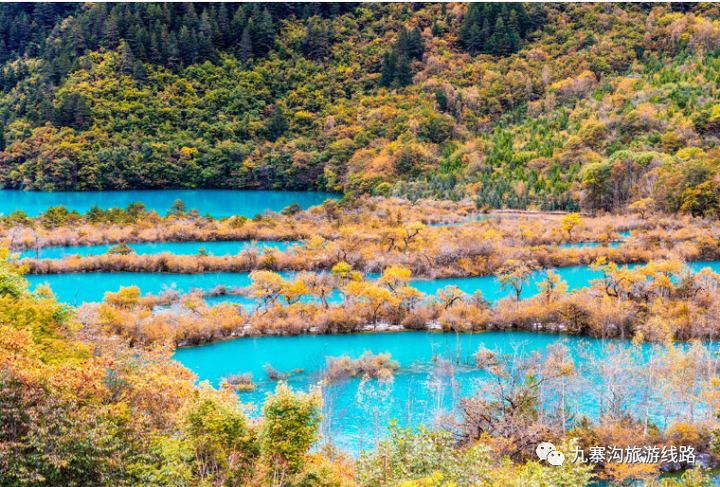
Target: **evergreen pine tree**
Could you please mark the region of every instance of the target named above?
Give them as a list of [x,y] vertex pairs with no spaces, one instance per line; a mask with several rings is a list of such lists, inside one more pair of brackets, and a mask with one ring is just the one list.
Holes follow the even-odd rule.
[[190,30],[187,25],[183,25],[180,30],[178,36],[178,47],[179,53],[185,66],[192,64],[195,55],[194,51],[197,49],[196,42],[194,44]]
[[120,72],[125,75],[132,75],[135,65],[135,58],[131,49],[127,41],[123,40],[122,39],[120,47]]
[[414,59],[421,59],[424,52],[424,48],[422,36],[419,27],[416,26],[411,32],[408,41],[408,52],[409,56]]
[[505,23],[502,17],[498,17],[489,42],[491,54],[498,56],[504,56],[510,54],[512,51],[512,44],[506,28]]
[[107,47],[111,49],[115,48],[118,44],[120,40],[120,35],[116,16],[113,12],[105,23],[104,30],[104,38],[105,38]]
[[225,48],[229,45],[230,39],[230,23],[229,16],[226,3],[221,3],[220,8],[218,12],[217,19],[217,23],[218,29],[220,36],[220,47]]
[[52,24],[55,18],[55,5],[50,2],[40,2],[35,4],[35,8],[32,16],[35,22],[40,25],[46,27],[52,27]]
[[6,141],[4,131],[4,126],[0,125],[0,152],[5,151],[6,147]]
[[486,43],[483,38],[482,32],[476,23],[470,29],[466,37],[465,44],[465,48],[472,54],[485,51]]
[[209,61],[214,63],[217,59],[215,50],[213,46],[211,38],[206,34],[201,32],[198,38],[198,50],[197,48],[199,62]]
[[256,19],[257,43],[257,48],[256,52],[261,56],[264,56],[270,52],[274,45],[274,33],[272,17],[267,8],[265,8]]
[[314,60],[323,59],[328,55],[328,46],[327,31],[321,26],[317,26],[314,22],[310,22],[307,28],[307,31],[302,43],[302,51],[306,58]]
[[395,50],[397,54],[398,58],[403,57],[410,57],[409,41],[409,37],[407,32],[405,28],[401,28]]
[[410,61],[406,55],[398,55],[397,66],[396,83],[398,87],[404,87],[412,84],[412,74],[410,66]]
[[157,36],[155,32],[151,32],[150,36],[150,40],[149,59],[151,63],[157,64],[161,64],[163,59],[162,52],[159,45]]
[[232,20],[230,24],[230,35],[231,39],[236,39],[240,37],[243,31],[247,28],[246,21],[246,17],[244,7],[242,3],[236,10],[233,16]]
[[512,9],[509,14],[507,24],[507,28],[509,32],[514,32],[519,33],[520,29],[516,10]]
[[468,6],[467,11],[460,29],[460,43],[465,49],[470,50],[469,46],[470,44],[471,29],[478,23],[477,14],[479,6],[475,3],[470,3]]
[[82,30],[79,25],[75,24],[70,30],[67,40],[69,47],[74,55],[77,56],[82,55],[86,48],[85,37]]
[[519,51],[520,47],[520,28],[517,15],[516,10],[512,9],[509,15],[507,27],[508,35],[510,39],[511,48],[511,52],[515,52]]
[[198,48],[199,44],[197,34],[195,30],[191,30],[190,35],[188,47],[187,64],[196,64],[199,60],[199,50]]
[[433,37],[440,37],[442,34],[441,30],[437,21],[434,21],[431,30],[431,34],[432,32]]
[[392,86],[395,77],[397,60],[394,52],[390,51],[386,51],[384,55],[380,79],[380,86],[388,88]]
[[288,127],[288,123],[284,111],[281,106],[275,105],[272,111],[267,127],[267,131],[269,140],[274,141],[276,140],[284,134]]
[[139,59],[134,63],[133,71],[132,75],[134,79],[141,82],[146,81],[147,77],[146,72],[144,68],[143,64]]
[[198,18],[196,13],[192,2],[188,2],[190,3],[185,4],[187,11],[185,15],[183,24],[187,26],[191,29],[197,28],[198,24]]
[[447,111],[448,105],[448,100],[447,96],[445,92],[442,88],[438,88],[435,92],[435,96],[438,107],[443,112]]
[[239,57],[241,61],[246,62],[250,61],[253,56],[252,42],[250,36],[250,30],[247,26],[243,31],[239,47]]
[[177,71],[182,65],[182,60],[178,46],[175,34],[173,31],[169,36],[167,46],[167,68],[173,71]]
[[10,54],[5,42],[3,39],[0,39],[0,64],[1,64],[8,60]]
[[137,47],[136,51],[137,56],[136,57],[140,60],[144,62],[149,62],[150,41],[150,37],[148,33],[145,28],[138,29],[136,41]]

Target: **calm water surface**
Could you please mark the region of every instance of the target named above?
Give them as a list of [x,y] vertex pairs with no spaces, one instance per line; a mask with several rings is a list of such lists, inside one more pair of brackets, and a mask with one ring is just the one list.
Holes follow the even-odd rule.
[[[472,395],[488,372],[464,363],[465,359],[482,345],[500,354],[522,351],[545,351],[549,345],[560,343],[567,345],[576,359],[600,354],[604,344],[601,340],[585,337],[509,331],[505,332],[488,332],[460,335],[461,365],[452,361],[457,348],[456,335],[428,332],[411,332],[368,334],[242,338],[191,348],[178,349],[173,357],[197,374],[200,380],[206,380],[215,385],[230,374],[250,372],[258,386],[256,391],[239,393],[242,401],[259,405],[276,386],[276,382],[270,381],[263,368],[267,364],[282,373],[289,373],[287,381],[293,388],[306,391],[318,383],[328,357],[348,356],[357,360],[364,352],[389,353],[400,367],[390,384],[382,385],[375,379],[363,384],[360,378],[348,379],[324,391],[326,401],[333,405],[325,415],[330,419],[324,426],[336,443],[344,449],[355,453],[374,446],[373,421],[377,417],[381,437],[387,430],[387,423],[396,418],[400,425],[442,424],[442,416],[452,411],[460,396]],[[580,396],[580,412],[591,417],[596,414],[598,407],[592,393]],[[588,392],[600,386],[596,377],[586,377]],[[381,406],[376,410],[366,398],[379,393]],[[651,349],[647,345],[644,350],[648,354]],[[619,346],[629,346],[627,341]]]
[[[209,290],[221,285],[229,287],[245,287],[251,284],[249,273],[220,273],[186,274],[134,273],[82,273],[35,275],[27,275],[26,278],[35,286],[39,284],[49,284],[59,300],[66,303],[79,305],[85,302],[97,302],[102,300],[106,292],[116,292],[121,287],[137,285],[143,294],[150,293],[157,294],[167,289],[175,289],[182,292],[187,292],[192,289]],[[285,273],[286,278],[291,276]]]
[[[382,402],[380,423],[384,432],[389,419],[397,419],[401,425],[414,424],[432,424],[439,416],[451,409],[458,396],[449,385],[452,378],[458,385],[459,393],[467,395],[473,391],[474,379],[482,377],[487,373],[473,366],[457,365],[449,367],[451,375],[433,359],[447,357],[456,350],[456,335],[428,332],[404,332],[396,333],[244,338],[176,350],[174,357],[198,375],[199,379],[218,385],[221,379],[230,374],[250,372],[258,385],[257,391],[240,394],[241,400],[261,404],[268,393],[274,390],[276,383],[267,379],[263,366],[267,363],[284,374],[300,368],[302,372],[291,374],[287,379],[288,384],[297,389],[306,390],[319,381],[321,371],[328,357],[347,355],[354,359],[358,358],[366,351],[374,353],[389,353],[400,366],[391,385],[380,391],[387,393]],[[372,408],[363,404],[360,379],[350,379],[328,390],[330,400],[334,403],[331,425],[332,437],[343,448],[355,452],[372,447],[374,441]],[[464,353],[476,350],[481,344],[500,353],[509,352],[518,346],[527,351],[544,349],[550,344],[570,340],[574,343],[581,343],[593,351],[599,351],[602,342],[590,338],[519,332],[487,332],[462,336],[461,347]],[[369,381],[371,391],[379,386],[377,380]]]
[[[217,256],[237,254],[244,250],[255,248],[260,250],[273,249],[284,251],[301,242],[293,241],[259,241],[255,242],[247,241],[225,241],[199,242],[161,242],[133,243],[127,244],[139,255],[151,255],[166,252],[176,255],[196,255],[202,247],[208,254]],[[118,244],[102,244],[104,245],[47,247],[39,250],[40,259],[59,259],[73,255],[87,256],[104,254],[112,247]],[[37,258],[35,249],[17,252],[21,258]]]
[[584,242],[580,243],[571,243],[561,244],[557,247],[564,248],[591,248],[600,247],[617,248],[625,242],[610,242],[606,244],[599,242]]
[[[25,276],[34,285],[45,283],[50,285],[60,301],[79,304],[86,302],[101,301],[106,291],[116,292],[120,286],[138,285],[142,293],[157,293],[169,287],[174,287],[181,291],[187,291],[193,288],[208,290],[220,285],[231,286],[247,286],[251,284],[248,273],[165,274],[143,273],[124,273],[83,273],[32,275]],[[450,285],[456,286],[469,295],[480,291],[484,298],[493,301],[509,296],[510,292],[502,289],[494,276],[474,277],[411,281],[411,285],[427,295],[435,295],[438,290]],[[554,269],[566,281],[570,290],[586,287],[591,280],[599,278],[601,274],[595,272],[588,265]],[[520,297],[527,298],[539,293],[538,285],[545,277],[545,271],[535,271]],[[690,268],[697,270],[707,267],[720,273],[720,261],[713,262],[696,262],[688,264]]]
[[[166,252],[176,255],[196,255],[202,247],[209,254],[218,256],[225,255],[235,255],[246,249],[255,248],[262,250],[266,248],[284,251],[295,245],[300,245],[299,241],[222,241],[206,242],[195,241],[191,242],[157,242],[131,243],[127,244],[139,255],[151,255]],[[44,247],[39,250],[40,259],[61,259],[68,256],[79,255],[83,257],[103,254],[116,244],[101,244],[101,245]],[[583,243],[571,243],[557,245],[561,248],[610,247],[608,248],[617,248],[624,242],[612,242],[605,244],[598,242],[585,242]],[[36,251],[33,249],[16,252],[20,258],[36,258]]]
[[311,206],[318,205],[327,199],[337,199],[341,196],[335,193],[313,192],[233,190],[137,190],[78,192],[59,192],[55,193],[0,189],[0,214],[6,215],[16,210],[23,210],[29,216],[37,216],[51,206],[61,205],[84,214],[94,205],[105,209],[113,207],[125,207],[131,203],[140,201],[150,210],[154,210],[164,216],[177,199],[181,199],[188,209],[197,209],[202,216],[208,213],[215,217],[229,216],[238,214],[251,217],[268,209],[276,212],[296,202],[305,209]]

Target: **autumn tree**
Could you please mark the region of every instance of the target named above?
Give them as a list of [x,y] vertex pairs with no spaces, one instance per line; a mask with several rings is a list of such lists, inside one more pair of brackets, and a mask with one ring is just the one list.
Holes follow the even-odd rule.
[[638,212],[643,220],[648,212],[650,212],[655,205],[654,199],[650,198],[643,198],[634,202],[628,206],[629,210]]
[[425,225],[420,222],[414,222],[407,224],[404,228],[405,234],[403,238],[405,245],[404,249],[406,253],[409,250],[410,244],[426,227]]
[[528,264],[512,259],[508,259],[496,272],[497,279],[503,290],[510,289],[514,291],[516,298],[516,302],[519,302],[524,285],[529,283],[530,276],[532,275],[534,268],[534,264]]
[[286,289],[286,281],[278,274],[271,271],[254,271],[249,275],[252,282],[250,288],[254,296],[258,301],[258,307],[268,308],[276,304],[279,298]]
[[546,278],[538,284],[538,291],[543,297],[546,303],[548,304],[564,294],[568,289],[568,285],[560,276],[555,270],[548,270],[545,272]]
[[561,220],[561,228],[567,233],[568,237],[568,241],[573,241],[573,233],[576,228],[582,223],[582,219],[578,213],[574,213],[567,215],[563,216]]

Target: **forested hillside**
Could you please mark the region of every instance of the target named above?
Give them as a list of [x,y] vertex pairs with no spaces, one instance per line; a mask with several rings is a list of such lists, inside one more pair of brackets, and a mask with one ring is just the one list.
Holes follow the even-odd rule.
[[481,207],[615,211],[632,203],[711,217],[718,213],[720,153],[716,147],[720,133],[720,9],[712,4],[228,4],[4,4],[0,4],[0,183],[1,187],[46,190],[203,187],[207,188],[314,189],[410,197],[471,198]]

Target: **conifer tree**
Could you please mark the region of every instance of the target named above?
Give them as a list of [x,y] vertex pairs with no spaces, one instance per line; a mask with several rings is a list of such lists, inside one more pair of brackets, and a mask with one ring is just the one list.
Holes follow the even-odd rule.
[[281,106],[276,104],[272,110],[267,126],[268,138],[273,141],[276,140],[284,134],[288,127],[288,123],[284,111]]
[[120,47],[120,70],[122,74],[128,75],[132,75],[135,67],[135,58],[131,48],[126,40],[122,40]]
[[410,61],[407,56],[403,55],[398,56],[397,64],[396,85],[399,87],[404,87],[412,84],[412,74],[410,66]]
[[502,17],[498,17],[489,42],[490,52],[495,55],[502,56],[512,53],[512,44],[506,28],[505,23]]
[[253,53],[252,42],[250,36],[250,29],[246,26],[242,33],[241,41],[239,48],[239,56],[242,62],[246,62],[250,61],[253,57]]
[[395,53],[391,51],[386,51],[384,56],[381,73],[380,81],[380,85],[384,87],[391,87],[395,78],[396,73],[396,69],[397,59]]
[[424,52],[424,47],[421,33],[419,27],[416,26],[411,32],[408,41],[408,53],[410,57],[414,59],[421,59]]

